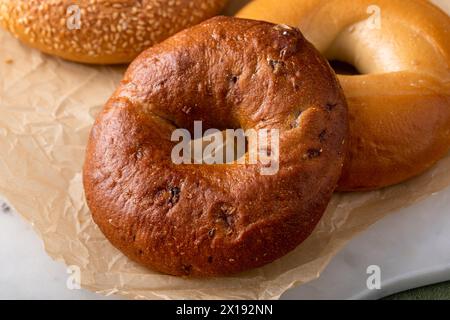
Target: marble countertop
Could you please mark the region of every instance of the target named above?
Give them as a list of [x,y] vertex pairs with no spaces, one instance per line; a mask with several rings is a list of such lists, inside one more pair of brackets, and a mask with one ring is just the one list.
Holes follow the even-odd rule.
[[[400,291],[440,282],[450,280],[450,204],[448,200],[450,195],[450,187],[411,207],[400,210],[386,217],[352,240],[331,262],[319,279],[300,287],[289,291],[282,297],[286,299],[377,299]],[[69,275],[66,268],[62,263],[54,261],[45,254],[41,241],[28,223],[24,221],[8,205],[0,201],[0,244],[0,289],[0,299],[116,299],[120,297],[104,297],[82,289],[70,290],[67,285]],[[367,286],[367,268],[373,265],[379,266],[381,273],[381,289],[369,290]]]
[[[450,187],[411,207],[402,209],[386,217],[352,240],[331,262],[319,279],[300,287],[288,291],[282,298],[289,299],[355,299],[360,298],[375,299],[408,289],[450,280],[450,205]],[[69,275],[66,268],[62,263],[54,261],[45,254],[41,241],[28,223],[24,222],[14,210],[0,200],[0,274],[0,299],[118,299],[118,297],[105,297],[80,289],[70,290],[67,285]],[[367,281],[370,276],[367,271],[371,265],[380,268],[381,289],[368,290]],[[450,12],[450,0],[431,0],[449,12]],[[236,6],[241,6],[243,0],[234,0]]]
[[0,200],[0,250],[0,299],[99,299],[103,297],[84,290],[69,290],[66,285],[68,277],[66,267],[61,263],[52,260],[44,251],[42,242],[29,224],[23,220],[4,202]]

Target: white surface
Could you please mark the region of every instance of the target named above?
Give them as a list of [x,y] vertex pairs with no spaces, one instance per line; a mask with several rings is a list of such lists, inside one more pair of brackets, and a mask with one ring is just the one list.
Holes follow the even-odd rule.
[[[333,260],[319,279],[303,286],[289,291],[282,297],[289,299],[326,299],[377,298],[408,289],[444,281],[450,280],[450,215],[450,204],[447,200],[450,193],[450,188],[408,208],[403,209],[387,217],[353,240]],[[68,276],[65,265],[51,260],[45,253],[40,240],[28,225],[10,210],[0,210],[0,299],[103,299],[104,297],[82,290],[69,290],[66,285]],[[378,265],[381,269],[382,286],[380,290],[368,290],[366,286],[367,275],[366,270],[369,265]],[[450,0],[434,0],[442,6],[450,13]]]
[[41,241],[34,232],[29,224],[24,221],[15,213],[11,209],[0,211],[0,299],[91,299],[102,298],[101,296],[82,290],[69,290],[66,285],[67,280],[69,275],[66,271],[66,267],[61,263],[53,261],[44,251],[43,246]]
[[[339,255],[335,257],[319,279],[289,292],[283,298],[294,299],[375,299],[413,288],[450,280],[450,205],[448,201],[450,193],[450,188],[447,189],[409,208],[403,209],[392,214],[375,224],[365,232],[353,239]],[[376,265],[380,267],[382,284],[380,290],[368,290],[366,283],[368,277],[367,266]]]
[[[450,208],[450,204],[447,200],[450,194],[449,188],[412,207],[400,210],[377,223],[368,230],[351,241],[341,253],[337,255],[319,279],[303,286],[291,290],[282,297],[288,299],[341,299],[364,298],[374,299],[408,289],[443,281],[450,280]],[[65,265],[52,261],[44,252],[41,242],[28,225],[12,211],[5,213],[0,212],[0,286],[0,299],[15,299],[19,298],[30,299],[96,299],[104,297],[82,290],[68,290],[66,284],[68,276]],[[381,269],[382,290],[368,290],[366,286],[367,275],[366,270],[369,265],[378,265]]]

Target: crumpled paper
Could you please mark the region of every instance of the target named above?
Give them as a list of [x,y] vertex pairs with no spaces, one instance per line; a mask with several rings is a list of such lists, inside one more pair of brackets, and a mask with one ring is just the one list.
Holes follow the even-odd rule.
[[335,194],[326,213],[311,236],[294,251],[270,265],[232,277],[211,279],[186,279],[160,274],[144,268],[129,260],[108,242],[93,222],[84,198],[81,174],[86,142],[95,116],[115,89],[126,67],[95,67],[72,63],[44,55],[21,44],[4,31],[0,30],[0,176],[0,192],[24,219],[30,222],[43,241],[46,250],[51,257],[68,265],[78,266],[81,271],[81,283],[83,287],[105,295],[118,294],[132,298],[143,299],[277,299],[287,290],[317,278],[334,255],[353,237],[395,209],[406,207],[450,185],[450,155],[420,177],[394,187],[367,193]]

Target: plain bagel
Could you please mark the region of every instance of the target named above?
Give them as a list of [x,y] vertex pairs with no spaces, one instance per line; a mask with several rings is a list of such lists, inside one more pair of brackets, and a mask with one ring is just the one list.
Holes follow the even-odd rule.
[[142,51],[187,27],[194,25],[215,15],[222,10],[227,0],[180,0],[176,1],[156,0],[31,0],[24,1],[11,0],[0,0],[0,23],[9,31],[23,42],[46,53],[58,56],[68,60],[87,63],[102,64],[114,64],[131,62]]
[[[212,276],[231,274],[265,265],[294,249],[309,236],[323,214],[339,178],[345,155],[345,140],[347,133],[347,112],[345,98],[334,73],[325,60],[297,29],[262,22],[223,17],[217,17],[184,31],[145,51],[130,66],[121,84],[96,120],[89,139],[84,168],[84,185],[88,204],[95,221],[111,243],[134,260],[150,268],[173,275]],[[170,157],[175,144],[170,137],[175,128],[192,129],[195,120],[203,122],[204,131],[209,128],[278,129],[280,137],[279,150],[279,171],[273,175],[260,175],[261,164],[217,164],[211,165],[175,164]]]
[[340,60],[354,65],[363,74],[354,76],[340,75],[339,79],[344,90],[349,106],[350,130],[349,153],[338,188],[344,191],[374,189],[398,183],[422,173],[447,154],[450,146],[450,17],[426,0],[285,0],[281,6],[278,0],[255,0],[238,13],[239,17],[282,23],[299,27],[306,37],[330,60]]

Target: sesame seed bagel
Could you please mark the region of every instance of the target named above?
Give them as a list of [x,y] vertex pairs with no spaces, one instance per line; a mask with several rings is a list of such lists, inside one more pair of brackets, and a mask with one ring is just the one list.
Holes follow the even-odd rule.
[[[181,276],[214,276],[231,274],[262,266],[279,258],[295,248],[309,236],[322,216],[339,179],[344,159],[347,128],[346,102],[334,73],[325,60],[297,29],[263,22],[226,17],[217,17],[184,31],[145,51],[131,64],[118,88],[97,118],[90,135],[84,167],[84,186],[88,204],[94,220],[111,243],[135,261],[160,272]],[[175,129],[182,128],[193,131],[194,121],[202,121],[204,130],[215,128],[219,130],[241,128],[279,130],[279,170],[270,176],[261,174],[264,163],[190,164],[177,164],[172,161],[171,154],[176,144],[170,138]]]
[[97,64],[117,64],[130,62],[142,51],[187,27],[194,25],[215,15],[223,8],[227,0],[177,0],[171,1],[161,0],[55,0],[0,0],[0,23],[15,36],[28,45],[49,54],[61,57],[68,60],[79,62]]
[[348,102],[350,125],[349,152],[339,185],[339,190],[346,191],[375,189],[396,184],[423,173],[449,152],[450,143],[450,17],[428,1],[414,0],[286,0],[281,7],[278,0],[255,0],[238,13],[239,17],[257,19],[297,26],[314,45],[330,60],[340,60],[354,65],[362,75],[339,75]]

